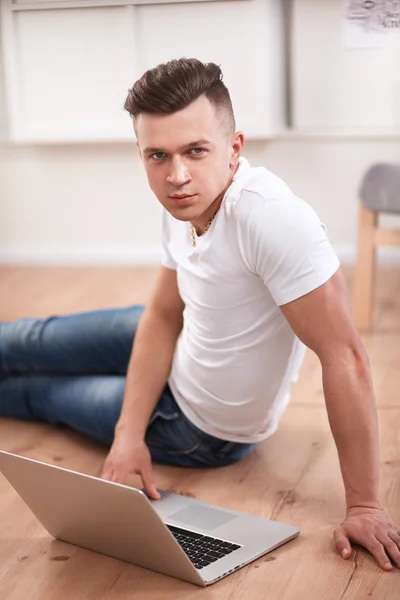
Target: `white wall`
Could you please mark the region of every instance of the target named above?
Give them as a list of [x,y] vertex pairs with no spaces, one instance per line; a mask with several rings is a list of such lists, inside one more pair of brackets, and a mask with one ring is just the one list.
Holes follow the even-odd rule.
[[37,260],[50,261],[95,261],[116,257],[117,261],[135,258],[138,251],[148,258],[149,251],[154,260],[157,253],[159,210],[158,203],[147,188],[145,175],[134,147],[125,143],[118,145],[113,144],[29,147],[8,145],[0,147],[0,180],[2,184],[0,194],[0,259],[15,261]]
[[[293,114],[293,126],[300,129],[333,130],[378,128],[389,132],[400,128],[400,32],[389,32],[398,35],[398,44],[379,47],[374,47],[375,40],[364,47],[352,47],[345,35],[345,5],[349,6],[350,0],[292,0],[293,11],[291,41],[291,58]],[[363,2],[350,2],[359,5],[358,11],[353,8],[353,13],[363,14],[368,13],[368,9],[362,7]],[[385,37],[381,33],[378,37],[384,42]]]
[[[0,145],[0,260],[14,262],[85,262],[89,263],[116,262],[147,262],[157,260],[159,239],[159,204],[147,186],[146,177],[134,145],[116,144],[49,146],[40,147]],[[400,161],[400,142],[384,140],[376,141],[361,141],[302,139],[281,139],[270,142],[251,142],[246,145],[244,155],[254,164],[264,165],[286,180],[296,194],[308,201],[317,211],[328,227],[331,241],[344,259],[352,259],[356,237],[357,189],[362,172],[376,160]]]
[[182,56],[195,57],[205,62],[213,61],[221,66],[234,103],[237,124],[256,139],[267,138],[284,127],[285,112],[284,49],[284,14],[281,0],[229,0],[208,2],[184,0],[171,3],[163,0],[92,0],[89,7],[86,0],[63,1],[56,4],[48,0],[44,2],[0,0],[0,35],[2,39],[4,69],[9,125],[9,139],[16,142],[43,143],[122,141],[130,141],[129,121],[122,109],[127,90],[142,73],[160,63]]

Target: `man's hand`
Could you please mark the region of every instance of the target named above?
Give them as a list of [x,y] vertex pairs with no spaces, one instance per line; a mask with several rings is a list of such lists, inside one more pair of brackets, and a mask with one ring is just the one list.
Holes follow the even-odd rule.
[[380,566],[385,570],[389,571],[393,568],[389,558],[400,569],[400,527],[381,509],[373,508],[355,507],[348,510],[346,518],[334,532],[334,537],[337,549],[339,553],[344,559],[348,559],[351,555],[351,548],[350,541],[365,547],[375,558]]
[[150,453],[147,446],[143,440],[138,440],[127,439],[125,435],[116,436],[104,465],[101,478],[105,479],[118,483],[124,483],[129,474],[139,474],[142,480],[145,492],[153,499],[160,499],[160,495],[155,486]]

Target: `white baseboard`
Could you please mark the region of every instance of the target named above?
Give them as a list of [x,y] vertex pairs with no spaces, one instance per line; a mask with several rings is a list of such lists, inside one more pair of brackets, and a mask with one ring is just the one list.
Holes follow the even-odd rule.
[[0,264],[19,265],[57,265],[120,266],[127,266],[131,265],[138,266],[157,265],[160,261],[160,247],[156,244],[113,244],[67,244],[63,245],[51,244],[20,244],[0,246]]
[[[400,265],[400,247],[380,247],[377,252],[377,263],[383,265]],[[333,244],[336,252],[342,265],[353,266],[356,260],[356,246],[351,244]]]
[[[67,244],[63,245],[51,244],[17,244],[0,246],[0,264],[17,265],[51,265],[124,266],[150,266],[159,264],[160,258],[160,247],[156,244]],[[355,262],[356,250],[354,245],[350,244],[333,245],[342,264],[352,266]],[[400,265],[400,248],[392,248],[386,247],[378,249],[378,263],[383,264],[393,264]]]

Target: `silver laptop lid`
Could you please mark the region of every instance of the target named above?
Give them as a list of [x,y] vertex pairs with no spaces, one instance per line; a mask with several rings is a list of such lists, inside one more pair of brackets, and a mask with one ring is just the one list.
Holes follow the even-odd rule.
[[56,538],[85,548],[199,585],[205,586],[205,582],[154,509],[144,493],[136,489],[97,478],[31,459],[0,451],[0,469],[17,492],[49,533]]

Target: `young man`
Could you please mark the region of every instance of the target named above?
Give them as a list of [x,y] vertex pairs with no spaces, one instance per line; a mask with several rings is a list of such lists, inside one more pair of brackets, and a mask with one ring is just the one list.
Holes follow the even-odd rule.
[[391,570],[390,559],[400,568],[400,529],[381,508],[378,490],[379,463],[377,421],[368,359],[354,325],[338,260],[314,211],[295,196],[282,181],[263,168],[252,168],[241,156],[244,135],[236,131],[231,103],[218,66],[181,58],[146,72],[129,92],[125,107],[132,117],[139,151],[152,189],[163,208],[163,257],[155,289],[148,306],[98,312],[41,321],[30,319],[0,324],[0,415],[19,418],[38,419],[69,425],[111,445],[102,477],[123,483],[129,473],[139,473],[150,497],[158,498],[150,460],[185,466],[217,466],[237,461],[275,430],[289,399],[290,386],[297,376],[306,345],[318,355],[322,366],[324,390],[331,429],[337,446],[346,493],[347,517],[335,531],[336,548],[345,559],[351,555],[350,540],[365,546],[384,569]]

